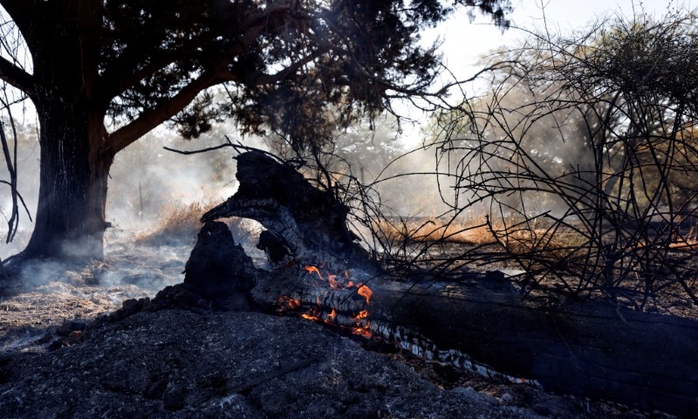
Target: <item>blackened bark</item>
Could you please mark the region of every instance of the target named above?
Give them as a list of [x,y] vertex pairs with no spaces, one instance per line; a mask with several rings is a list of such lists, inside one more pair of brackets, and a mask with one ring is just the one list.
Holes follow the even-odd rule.
[[34,231],[28,245],[22,255],[29,258],[42,257],[103,256],[103,234],[106,226],[105,215],[108,176],[115,152],[106,152],[107,135],[104,120],[108,98],[98,96],[96,85],[101,41],[98,32],[102,24],[101,10],[102,2],[91,0],[69,0],[64,2],[40,2],[33,5],[34,10],[20,26],[34,59],[33,78],[35,85],[29,94],[37,110],[40,126],[40,186]]
[[[695,348],[698,337],[698,322],[690,319],[616,309],[608,304],[590,302],[550,305],[524,298],[483,275],[473,273],[466,286],[447,283],[412,284],[383,278],[355,276],[356,271],[349,277],[355,282],[366,284],[372,291],[369,302],[359,294],[357,287],[334,289],[314,274],[287,268],[266,277],[260,277],[251,294],[259,305],[277,306],[282,313],[311,316],[315,319],[346,329],[356,325],[413,353],[447,363],[452,363],[498,378],[535,380],[548,391],[616,402],[647,411],[658,410],[682,417],[693,417],[698,410],[698,353]],[[357,315],[365,309],[369,315],[358,319]]]
[[[249,151],[237,156],[237,178],[240,184],[238,191],[225,202],[212,209],[201,217],[202,222],[233,216],[255,219],[274,235],[273,248],[278,249],[288,248],[289,257],[300,259],[313,259],[317,262],[327,262],[326,258],[341,259],[351,259],[358,262],[367,261],[367,252],[355,241],[355,237],[347,226],[348,208],[333,195],[332,191],[319,189],[310,184],[301,174],[292,167],[282,163],[259,151]],[[270,254],[272,263],[278,261],[282,256]],[[260,247],[267,248],[270,241],[268,235]]]
[[103,235],[106,227],[105,214],[108,175],[114,156],[99,154],[99,149],[101,130],[98,122],[97,127],[92,125],[86,111],[59,101],[50,105],[43,103],[38,109],[41,126],[40,144],[41,148],[40,185],[35,227],[31,238],[22,256],[27,257],[65,257],[84,256],[101,258],[103,254]]
[[185,267],[185,273],[184,284],[190,286],[191,290],[209,300],[224,306],[231,311],[241,311],[249,309],[249,292],[255,284],[254,280],[259,274],[252,261],[239,244],[236,244],[230,231],[225,223],[212,221],[206,223],[199,232],[197,242]]

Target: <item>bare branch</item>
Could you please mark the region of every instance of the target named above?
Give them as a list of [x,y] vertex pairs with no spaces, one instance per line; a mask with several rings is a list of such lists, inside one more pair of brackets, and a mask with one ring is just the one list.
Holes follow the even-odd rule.
[[34,97],[36,93],[35,90],[36,88],[33,76],[27,73],[23,70],[4,58],[0,56],[0,78],[20,90],[24,91],[29,97]]

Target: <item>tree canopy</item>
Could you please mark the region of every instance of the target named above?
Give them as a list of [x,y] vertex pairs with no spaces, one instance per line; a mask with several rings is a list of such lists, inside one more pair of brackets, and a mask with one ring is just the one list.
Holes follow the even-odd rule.
[[[63,254],[66,241],[75,244],[74,249],[99,246],[84,244],[87,236],[101,240],[104,223],[107,178],[114,155],[165,121],[176,126],[185,137],[195,137],[210,129],[213,119],[234,116],[246,133],[269,129],[284,133],[296,148],[328,140],[332,128],[350,124],[357,115],[374,115],[396,98],[431,94],[429,89],[440,67],[437,49],[420,44],[420,31],[445,19],[457,6],[490,15],[498,25],[507,25],[508,0],[459,0],[449,4],[436,0],[336,0],[320,1],[298,0],[176,0],[172,1],[40,0],[1,0],[4,33],[0,55],[0,78],[25,93],[36,106],[41,132],[41,184],[35,231],[25,254]],[[32,63],[24,66],[18,43],[26,45]],[[224,102],[213,99],[222,92],[228,97]]]
[[[339,114],[334,122],[347,123],[358,107],[370,113],[386,107],[390,98],[427,93],[438,68],[438,56],[434,49],[420,45],[419,31],[445,18],[452,8],[438,1],[250,1],[211,0],[207,1],[16,1],[2,0],[1,4],[27,44],[33,65],[30,69],[18,67],[16,60],[0,59],[0,77],[23,91],[37,103],[55,86],[63,86],[69,78],[73,89],[82,90],[92,106],[106,113],[119,128],[110,135],[111,147],[118,151],[164,120],[172,118],[185,135],[192,137],[208,129],[212,120],[223,115],[219,111],[231,112],[247,129],[256,129],[263,124],[284,130],[300,141],[314,134],[302,131],[318,127],[315,119],[327,116],[323,111]],[[458,2],[492,15],[497,24],[504,25],[508,2],[500,0],[467,0]],[[227,83],[230,101],[225,108],[215,108],[207,88]],[[46,59],[58,55],[61,59]]]

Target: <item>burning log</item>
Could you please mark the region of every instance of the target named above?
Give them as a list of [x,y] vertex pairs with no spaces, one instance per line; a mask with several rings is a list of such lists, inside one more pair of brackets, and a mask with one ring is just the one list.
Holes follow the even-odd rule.
[[[362,261],[369,260],[346,226],[347,209],[327,191],[317,190],[292,168],[260,152],[246,152],[237,157],[240,188],[235,195],[203,215],[202,220],[207,223],[222,217],[239,216],[258,220],[268,230],[260,238],[260,244],[278,268],[264,275],[254,275],[256,284],[249,294],[256,306],[329,324],[361,336],[385,339],[412,353],[511,381],[538,384],[554,392],[616,401],[645,410],[659,410],[681,416],[691,416],[698,411],[698,353],[695,348],[698,337],[698,322],[688,319],[627,311],[594,303],[541,303],[516,294],[512,285],[500,278],[496,287],[487,287],[487,276],[472,273],[459,284],[398,282],[363,270]],[[327,267],[277,263],[290,258],[300,262],[329,260]],[[342,266],[345,259],[353,259],[355,270],[350,272],[332,272],[331,266]]]
[[248,151],[237,156],[237,178],[239,182],[239,190],[226,201],[210,210],[201,217],[202,222],[233,216],[253,219],[259,222],[267,229],[267,233],[261,241],[259,247],[268,250],[268,254],[274,253],[270,258],[270,262],[278,262],[285,259],[305,259],[332,258],[367,259],[367,252],[355,242],[356,237],[347,227],[346,218],[349,210],[328,190],[321,190],[313,186],[297,171],[292,167],[276,160],[261,151]]
[[326,323],[362,336],[383,339],[416,355],[466,368],[494,378],[537,385],[553,392],[614,401],[645,410],[658,410],[681,416],[690,416],[698,411],[698,353],[694,350],[698,337],[698,322],[688,319],[628,311],[594,303],[546,305],[525,299],[509,291],[501,291],[475,284],[485,279],[474,276],[472,285],[458,285],[442,283],[416,284],[399,283],[386,278],[373,278],[350,273],[342,283],[360,283],[371,291],[370,296],[360,294],[361,287],[340,285],[333,288],[326,272],[319,276],[314,267],[310,271],[276,275],[258,284],[251,293],[256,301],[276,305],[283,314],[294,313],[310,320]]

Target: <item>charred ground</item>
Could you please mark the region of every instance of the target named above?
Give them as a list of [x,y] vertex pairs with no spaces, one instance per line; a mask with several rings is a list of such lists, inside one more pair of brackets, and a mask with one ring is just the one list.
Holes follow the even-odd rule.
[[156,290],[182,281],[183,257],[191,248],[186,246],[161,248],[146,246],[128,248],[116,246],[104,263],[90,263],[78,266],[49,266],[53,276],[45,285],[14,291],[14,295],[4,297],[1,304],[0,406],[8,417],[96,417],[106,415],[141,417],[396,417],[442,417],[533,418],[537,417],[606,418],[664,417],[660,414],[641,413],[610,403],[594,402],[549,394],[538,388],[495,381],[402,352],[387,342],[368,341],[341,335],[337,330],[307,320],[252,312],[218,312],[184,293],[152,298]]

